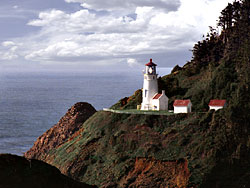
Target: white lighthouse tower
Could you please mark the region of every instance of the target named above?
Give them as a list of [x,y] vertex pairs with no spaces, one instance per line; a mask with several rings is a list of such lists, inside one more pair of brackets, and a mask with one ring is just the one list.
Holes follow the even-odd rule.
[[146,64],[145,63],[146,68],[144,74],[143,92],[143,97],[141,106],[141,110],[153,110],[152,105],[152,100],[154,96],[158,93],[158,84],[157,80],[156,67],[157,65],[152,62],[152,59],[150,59],[150,62]]
[[141,110],[168,110],[168,98],[165,94],[165,93],[164,89],[160,95],[158,92],[158,85],[156,69],[156,64],[152,62],[152,59],[150,59],[150,62],[145,65],[146,67],[144,74],[144,79],[143,88],[142,99]]

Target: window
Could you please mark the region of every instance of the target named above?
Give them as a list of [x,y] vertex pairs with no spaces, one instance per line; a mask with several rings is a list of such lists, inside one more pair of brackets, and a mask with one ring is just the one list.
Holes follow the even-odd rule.
[[148,90],[145,90],[145,97],[147,97],[147,94]]

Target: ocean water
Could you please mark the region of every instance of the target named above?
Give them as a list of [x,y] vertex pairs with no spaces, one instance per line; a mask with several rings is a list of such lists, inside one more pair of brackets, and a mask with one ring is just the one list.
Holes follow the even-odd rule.
[[[137,89],[142,88],[143,80],[142,72],[105,73],[77,73],[73,72],[61,73],[39,73],[0,73],[0,153],[9,153],[21,155],[29,149],[40,135],[41,135],[59,121],[59,120],[67,111],[71,106],[78,102],[87,102],[93,105],[98,110],[109,107],[116,103],[121,98],[132,95]],[[165,70],[165,72],[169,72],[169,70]]]
[[141,73],[135,73],[131,74],[127,73],[68,73],[1,73],[0,80],[0,153],[9,153],[21,155],[31,147],[36,139],[48,129],[58,122],[61,117],[66,113],[69,108],[77,102],[87,102],[93,105],[98,110],[99,110],[105,107],[109,107],[123,97],[132,95],[135,90],[142,87],[142,77]]

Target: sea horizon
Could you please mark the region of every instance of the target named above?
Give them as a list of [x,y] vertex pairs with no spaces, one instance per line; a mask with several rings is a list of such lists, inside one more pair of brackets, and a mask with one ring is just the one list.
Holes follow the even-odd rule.
[[[62,116],[66,113],[69,108],[78,102],[87,102],[94,106],[98,111],[104,108],[108,108],[117,102],[122,98],[130,96],[137,90],[142,88],[143,78],[142,72],[138,71],[122,72],[98,72],[70,71],[39,71],[35,72],[25,71],[11,71],[9,72],[1,72],[0,77],[0,94],[1,98],[0,105],[0,153],[9,153],[18,155],[22,155],[31,147],[37,138],[59,121]],[[170,72],[170,68],[160,69],[161,76]]]

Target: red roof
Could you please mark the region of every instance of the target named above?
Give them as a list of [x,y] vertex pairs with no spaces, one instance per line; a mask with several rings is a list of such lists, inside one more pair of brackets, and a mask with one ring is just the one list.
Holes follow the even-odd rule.
[[158,66],[156,64],[152,62],[152,59],[149,60],[151,61],[144,65],[149,66]]
[[210,106],[224,106],[226,102],[226,100],[221,100],[213,99],[215,100],[210,100],[209,105]]
[[160,98],[162,94],[157,94],[152,98],[155,99],[159,99]]
[[173,106],[188,106],[188,104],[192,101],[188,100],[175,100]]

